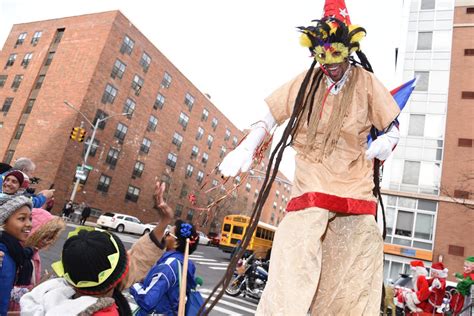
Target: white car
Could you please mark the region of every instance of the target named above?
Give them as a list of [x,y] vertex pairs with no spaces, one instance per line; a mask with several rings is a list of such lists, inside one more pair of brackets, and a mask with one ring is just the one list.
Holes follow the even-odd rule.
[[210,240],[203,232],[199,231],[197,232],[199,235],[199,244],[204,245],[208,245],[210,244]]
[[138,218],[125,214],[107,212],[99,217],[97,221],[97,226],[103,229],[113,229],[120,233],[127,232],[136,234],[143,235],[150,232],[154,229],[155,225],[142,223]]

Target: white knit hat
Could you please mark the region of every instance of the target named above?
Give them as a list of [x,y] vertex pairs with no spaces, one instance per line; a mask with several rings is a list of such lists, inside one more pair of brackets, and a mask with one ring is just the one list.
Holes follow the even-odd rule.
[[32,203],[31,199],[23,195],[14,195],[5,197],[5,195],[0,201],[0,225],[3,225],[8,218],[17,210],[23,206],[28,206],[31,212],[32,207]]

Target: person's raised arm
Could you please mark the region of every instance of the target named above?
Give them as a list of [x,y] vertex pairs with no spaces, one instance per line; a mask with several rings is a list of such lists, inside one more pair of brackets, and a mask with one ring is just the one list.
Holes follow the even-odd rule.
[[157,209],[160,217],[160,221],[159,222],[150,234],[151,238],[161,242],[167,227],[170,224],[174,217],[174,212],[172,208],[165,202],[163,196],[166,189],[166,183],[161,183],[157,182],[154,195],[155,203],[155,209]]

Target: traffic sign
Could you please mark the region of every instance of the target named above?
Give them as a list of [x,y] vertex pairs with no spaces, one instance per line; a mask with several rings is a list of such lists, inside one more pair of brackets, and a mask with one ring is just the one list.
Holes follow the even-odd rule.
[[85,181],[87,178],[87,174],[82,170],[76,170],[76,174],[75,177],[80,180]]

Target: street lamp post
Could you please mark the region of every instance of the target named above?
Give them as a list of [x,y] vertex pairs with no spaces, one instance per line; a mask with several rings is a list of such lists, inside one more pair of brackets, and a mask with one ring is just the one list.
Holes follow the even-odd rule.
[[[117,116],[128,115],[131,113],[121,113],[105,117],[106,118],[98,118],[94,125],[86,116],[67,101],[65,99],[64,103],[69,107],[81,115],[85,120],[92,128],[92,134],[88,144],[86,152],[84,156],[80,170],[83,172],[87,164],[87,160],[91,151],[97,130],[100,124],[101,123],[111,118]],[[80,183],[81,179],[76,175],[76,181],[70,197],[71,202],[74,202],[75,197],[77,189]],[[81,126],[82,128],[82,123]]]

